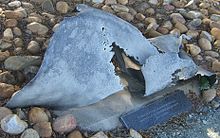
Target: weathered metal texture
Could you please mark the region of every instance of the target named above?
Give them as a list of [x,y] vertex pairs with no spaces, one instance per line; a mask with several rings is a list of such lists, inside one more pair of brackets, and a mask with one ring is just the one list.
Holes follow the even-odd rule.
[[152,45],[149,42],[141,33],[137,28],[117,17],[113,15],[100,10],[95,9],[88,7],[85,5],[79,5],[78,9],[82,11],[75,17],[66,18],[62,21],[60,26],[54,34],[51,40],[48,48],[45,54],[43,62],[41,67],[35,78],[22,89],[15,94],[5,106],[12,107],[37,106],[43,106],[57,108],[79,107],[95,103],[120,90],[124,88],[120,83],[119,77],[115,75],[114,66],[111,62],[111,60],[114,54],[110,46],[114,43],[124,50],[126,54],[134,58],[141,64],[143,64],[147,58],[158,53],[157,49]]

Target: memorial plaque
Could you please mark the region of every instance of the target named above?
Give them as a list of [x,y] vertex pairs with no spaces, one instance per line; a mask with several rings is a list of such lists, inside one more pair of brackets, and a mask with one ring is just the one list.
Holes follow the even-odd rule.
[[176,91],[172,93],[154,101],[137,109],[136,109],[124,114],[120,117],[120,121],[123,123],[126,128],[132,128],[136,130],[145,130],[153,126],[166,121],[170,118],[178,115],[181,113],[191,110],[192,106],[191,102],[190,101],[185,95],[183,91]]

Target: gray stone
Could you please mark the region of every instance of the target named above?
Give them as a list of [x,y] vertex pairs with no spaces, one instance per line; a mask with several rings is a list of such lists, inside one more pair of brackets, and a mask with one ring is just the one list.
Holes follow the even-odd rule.
[[204,38],[200,38],[198,42],[200,47],[204,50],[211,50],[212,49],[212,45],[211,45],[210,41]]
[[1,62],[8,58],[10,55],[9,51],[1,52],[0,50],[0,62]]
[[2,40],[0,40],[0,50],[4,51],[11,48],[12,46],[12,44],[4,41]]
[[211,43],[212,41],[212,36],[210,35],[211,34],[206,31],[202,31],[200,34],[200,38],[204,38],[210,41]]
[[41,61],[41,57],[37,56],[13,56],[9,57],[9,58],[5,60],[4,64],[6,69],[11,70],[22,70],[27,67],[33,65],[40,65]]
[[210,19],[217,22],[220,21],[220,15],[216,14],[212,14],[210,17]]
[[195,31],[197,27],[198,28],[202,23],[202,20],[200,19],[193,19],[193,20],[189,22],[188,27],[190,29],[194,29]]
[[126,6],[117,4],[118,5],[111,5],[112,9],[116,12],[129,12],[129,10]]
[[20,7],[21,6],[21,2],[17,0],[13,1],[9,3],[8,2],[8,6],[13,8]]
[[13,34],[11,28],[7,28],[3,33],[3,38],[7,40],[12,40],[13,38]]
[[206,55],[210,56],[214,58],[218,58],[219,57],[219,53],[214,51],[205,51],[205,55]]
[[39,44],[35,41],[31,41],[28,45],[27,50],[32,54],[36,54],[40,52],[40,48]]
[[17,115],[13,114],[9,115],[8,115],[1,120],[1,127],[4,132],[11,134],[19,134],[23,132],[28,126],[28,124],[24,121],[20,119]]
[[41,6],[42,6],[42,8],[44,11],[54,13],[55,11],[53,4],[51,0],[44,0],[44,1]]
[[15,84],[16,82],[15,78],[10,72],[6,71],[1,73],[0,74],[0,82],[11,84]]
[[27,25],[27,30],[28,28],[31,32],[36,33],[40,35],[45,35],[49,30],[46,26],[36,22],[33,22]]
[[26,129],[22,134],[20,137],[21,138],[40,138],[40,137],[37,131],[33,129],[29,128],[30,129]]

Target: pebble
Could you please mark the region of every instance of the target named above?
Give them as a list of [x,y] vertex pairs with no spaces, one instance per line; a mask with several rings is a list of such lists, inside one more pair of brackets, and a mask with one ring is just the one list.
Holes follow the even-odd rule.
[[50,122],[40,122],[38,123],[33,126],[34,130],[36,130],[38,133],[40,137],[51,137],[52,133],[52,129],[51,124]]
[[4,41],[1,39],[0,40],[0,50],[4,51],[11,48],[12,46],[12,44]]
[[143,138],[138,132],[133,129],[130,129],[130,136],[133,138]]
[[172,34],[176,36],[180,36],[180,30],[179,30],[176,28],[172,30],[171,29],[170,34]]
[[21,120],[18,116],[14,114],[9,114],[11,115],[8,115],[1,120],[1,127],[4,132],[11,134],[19,134],[23,132],[28,126],[28,125],[25,121]]
[[117,13],[118,16],[125,20],[129,21],[129,22],[133,20],[134,19],[134,15],[133,17],[130,13],[126,12],[121,12]]
[[101,131],[97,133],[91,137],[89,138],[108,138],[107,134],[106,136],[104,132]]
[[69,138],[83,138],[82,133],[81,135],[80,131],[76,130],[72,132],[66,137]]
[[137,13],[135,16],[135,18],[141,21],[142,21],[146,18],[145,17],[142,13]]
[[210,18],[212,21],[216,21],[216,22],[220,21],[220,15],[216,14],[212,14],[210,17]]
[[49,121],[49,119],[45,111],[44,110],[44,109],[36,107],[35,107],[31,108],[31,109],[28,114],[29,121],[32,123],[47,122]]
[[187,17],[191,19],[201,18],[202,16],[201,12],[195,11],[189,11]]
[[151,17],[146,17],[148,18],[145,18],[144,22],[147,26],[148,25],[152,23],[156,23],[156,20],[155,19]]
[[190,29],[194,30],[192,29],[196,30],[202,23],[202,20],[200,19],[192,19],[194,20],[190,21],[188,25],[187,25],[189,29]]
[[27,29],[29,29],[32,33],[36,33],[40,35],[45,35],[49,30],[46,26],[36,22],[33,22],[27,25]]
[[15,38],[13,41],[16,47],[23,47],[24,46],[23,41],[21,38]]
[[37,131],[31,128],[29,128],[25,130],[20,137],[21,138],[40,138],[40,137]]
[[42,23],[42,19],[40,17],[34,16],[30,16],[25,20],[29,23],[34,22]]
[[204,38],[210,41],[211,43],[212,41],[212,36],[206,31],[202,31],[200,34],[200,38]]
[[212,66],[212,70],[215,71],[220,72],[220,62],[216,60],[214,62],[213,60]]
[[15,79],[14,75],[12,75],[9,71],[5,71],[5,72],[0,73],[0,82],[6,83],[9,84],[15,84],[16,83],[16,79]]
[[52,125],[54,131],[55,131],[62,134],[65,133],[67,133],[71,131],[76,128],[76,121],[75,117],[71,114],[66,114],[68,115],[61,116],[55,119]]
[[162,26],[163,27],[169,29],[167,30],[171,30],[173,27],[172,23],[169,21],[165,21]]
[[18,23],[16,19],[7,19],[5,22],[5,26],[11,28],[9,27],[13,27],[17,26]]
[[105,0],[104,4],[105,3],[107,5],[112,5],[117,4],[117,1],[115,0]]
[[44,0],[42,4],[41,5],[43,11],[47,12],[54,13],[55,11],[53,4],[51,0]]
[[16,8],[21,6],[21,2],[17,0],[13,1],[9,3],[8,2],[8,6],[12,8]]
[[149,0],[148,2],[153,5],[157,5],[158,4],[158,0]]
[[0,107],[0,120],[1,120],[5,117],[12,114],[12,111],[9,109],[5,107]]
[[146,2],[137,2],[136,4],[135,2],[134,8],[137,12],[142,13],[143,13],[147,10],[146,9],[150,8],[150,5]]
[[0,83],[0,97],[5,98],[10,98],[15,91],[15,89],[13,85],[4,83]]
[[206,55],[210,56],[214,58],[218,58],[219,57],[219,53],[214,51],[205,51],[205,55]]
[[159,32],[163,34],[164,34],[164,35],[169,33],[169,30],[166,28],[162,27],[158,27],[157,30]]
[[9,58],[5,60],[4,64],[6,69],[10,70],[14,70],[14,71],[18,70],[22,70],[27,67],[33,65],[40,65],[41,61],[41,57],[37,56],[13,56],[9,57]]
[[128,4],[128,0],[117,0],[117,2],[123,5],[124,5]]
[[216,38],[214,39],[220,40],[220,29],[218,28],[212,28],[211,31],[211,35],[212,35]]
[[211,45],[210,41],[204,38],[200,38],[198,42],[200,47],[204,50],[211,50],[212,49],[212,45]]
[[55,24],[52,30],[54,32],[55,32],[57,28],[58,28],[60,24],[58,23],[56,24]]
[[39,44],[35,41],[31,41],[28,45],[27,50],[32,54],[36,54],[40,52],[40,48]]
[[3,38],[6,40],[12,40],[14,36],[13,37],[12,29],[10,28],[9,28],[5,29],[5,31],[3,33]]
[[209,21],[211,22],[209,24],[210,28],[216,28],[220,29],[220,22]]
[[203,99],[207,102],[209,102],[213,100],[215,98],[216,94],[216,89],[208,89],[210,90],[206,90],[202,92]]
[[150,8],[146,9],[145,13],[147,16],[151,16],[155,14],[155,10],[153,8]]
[[186,34],[188,35],[186,36],[189,36],[193,38],[197,38],[199,34],[198,31],[194,30],[188,30]]
[[112,9],[116,12],[129,12],[129,10],[126,6],[117,4],[115,5],[111,5]]
[[179,22],[180,23],[185,24],[186,22],[186,21],[183,16],[179,13],[172,13],[170,16],[172,20],[173,23],[175,24]]
[[9,51],[1,52],[0,50],[0,62],[1,62],[8,58],[10,55]]
[[[61,13],[64,14],[68,12],[69,6],[66,2],[62,1],[60,1],[56,3],[56,10]],[[105,0],[91,0],[95,3],[101,3]]]
[[175,25],[175,29],[176,27],[180,32],[181,33],[186,33],[188,30],[188,28],[183,24],[179,22],[178,21]]
[[201,50],[199,46],[192,44],[187,44],[186,47],[189,48],[189,51],[192,56],[196,56],[201,53]]
[[19,29],[21,28],[15,27],[13,29],[13,33],[17,36],[21,36],[22,34],[21,30]]
[[220,47],[220,40],[216,40],[214,43],[215,48],[216,47]]

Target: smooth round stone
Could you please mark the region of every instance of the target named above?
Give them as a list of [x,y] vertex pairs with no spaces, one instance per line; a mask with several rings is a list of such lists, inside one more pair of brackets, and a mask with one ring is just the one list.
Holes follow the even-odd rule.
[[133,17],[130,13],[126,12],[121,12],[117,13],[118,16],[125,20],[129,21],[129,22],[133,20],[134,19],[134,15]]
[[176,27],[179,31],[180,29],[180,33],[186,33],[188,30],[188,28],[183,24],[179,22],[178,21],[175,25],[175,29]]
[[22,134],[20,137],[21,138],[40,138],[40,137],[37,131],[33,129],[29,128],[30,129],[26,129]]
[[163,27],[169,29],[167,30],[171,30],[173,27],[172,23],[169,21],[165,21],[162,26]]
[[212,36],[206,31],[202,31],[200,34],[200,38],[204,38],[210,41],[211,43],[212,41]]
[[126,5],[128,2],[128,0],[117,0],[118,2],[119,3],[123,5]]
[[172,20],[173,23],[179,23],[177,22],[184,24],[186,23],[186,21],[183,16],[179,13],[172,13],[170,16]]
[[102,8],[102,10],[103,10],[110,13],[114,13],[114,12],[110,6],[106,5],[105,4]]
[[214,39],[220,40],[220,29],[216,28],[212,28],[211,30],[211,34],[216,38]]
[[8,115],[12,114],[12,111],[9,109],[5,107],[0,107],[0,120],[1,120]]
[[13,37],[12,29],[11,28],[7,28],[3,33],[3,38],[7,40],[12,40],[14,36]]
[[194,30],[188,30],[186,34],[188,35],[186,36],[191,36],[193,38],[197,38],[199,34],[198,31]]
[[69,138],[83,138],[82,134],[80,133],[81,132],[76,130],[72,132],[66,137]]
[[46,28],[46,26],[36,22],[33,22],[27,25],[27,30],[28,28],[31,32],[36,33],[40,35],[45,35],[49,30],[47,26]]
[[204,38],[200,38],[198,42],[200,47],[204,50],[211,50],[212,49],[212,45],[211,45],[210,41]]
[[117,4],[117,1],[115,0],[105,0],[105,2],[103,2],[107,5],[110,5]]
[[202,21],[201,19],[193,19],[193,20],[189,22],[188,27],[190,29],[195,29],[201,25]]
[[172,34],[176,36],[180,36],[180,30],[176,28],[172,30],[171,29],[170,34]]
[[2,62],[10,56],[10,55],[9,51],[7,51],[1,52],[0,50],[0,62]]
[[13,8],[20,7],[21,6],[21,2],[16,0],[14,1],[13,1],[9,3],[8,2],[8,6]]
[[212,66],[212,70],[215,71],[220,72],[220,62],[218,60],[214,60],[216,61],[213,61]]
[[24,45],[23,44],[23,40],[20,38],[16,38],[13,40],[16,47],[23,47]]
[[216,28],[220,29],[220,22],[209,21],[211,22],[209,24],[210,28]]
[[163,34],[168,34],[169,32],[170,31],[166,28],[163,27],[159,27],[158,26],[157,31]]
[[148,18],[145,18],[144,22],[147,26],[148,25],[152,23],[156,23],[156,19],[155,19],[151,17],[146,17]]
[[142,13],[137,13],[135,16],[135,18],[141,21],[142,21],[146,18],[145,17]]
[[10,98],[15,91],[15,89],[13,85],[4,83],[0,83],[0,97],[5,98]]
[[28,124],[24,121],[20,119],[17,115],[13,114],[9,115],[8,115],[1,120],[1,127],[4,132],[11,134],[19,134],[23,132],[28,126]]
[[8,71],[3,71],[5,72],[0,73],[0,82],[6,83],[9,84],[15,84],[16,82],[16,80],[13,74]]
[[27,50],[32,54],[36,54],[40,52],[40,48],[39,44],[35,41],[31,41],[28,45]]
[[216,14],[212,14],[210,17],[210,19],[217,22],[220,21],[220,15]]
[[21,36],[22,34],[21,30],[17,27],[14,27],[13,29],[13,33],[17,36]]
[[55,11],[53,4],[51,0],[44,0],[42,4],[41,5],[41,6],[43,10],[44,11],[52,13],[56,12]]
[[7,19],[5,22],[5,26],[8,27],[13,27],[17,26],[18,23],[16,19]]
[[214,51],[205,51],[205,55],[206,55],[210,56],[214,58],[218,58],[219,57],[219,53]]
[[50,120],[49,119],[46,113],[42,108],[35,107],[31,108],[31,109],[28,114],[29,121],[32,123],[46,122]]
[[112,9],[116,12],[129,12],[129,10],[126,6],[117,4],[115,5],[111,5]]
[[155,10],[152,8],[148,8],[145,12],[146,15],[151,16],[155,14]]
[[[56,3],[56,10],[63,14],[67,13],[69,8],[69,7],[68,3],[67,3],[63,1],[60,1]],[[99,2],[101,3],[104,1]]]
[[214,43],[215,48],[216,47],[220,47],[220,40],[216,40]]
[[201,53],[201,51],[200,47],[197,46],[193,44],[188,44],[185,46],[189,48],[189,51],[192,56],[196,56]]
[[34,130],[36,130],[38,133],[40,137],[51,137],[52,133],[52,129],[51,124],[50,122],[40,122],[38,123],[33,126]]

